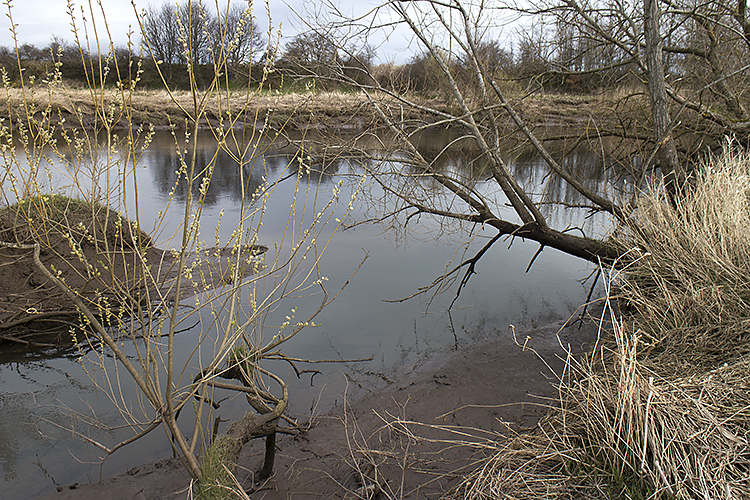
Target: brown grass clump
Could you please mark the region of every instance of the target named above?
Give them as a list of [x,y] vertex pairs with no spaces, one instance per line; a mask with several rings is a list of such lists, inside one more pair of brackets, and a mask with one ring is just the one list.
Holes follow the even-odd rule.
[[622,284],[622,294],[637,312],[633,319],[636,326],[644,332],[643,344],[661,359],[674,358],[675,363],[714,364],[750,350],[750,261],[750,159],[746,153],[740,153],[727,148],[723,155],[706,162],[695,174],[690,194],[678,202],[675,210],[659,194],[642,199],[636,218],[641,232],[634,232],[623,244],[638,247],[646,255],[628,273]]
[[747,390],[750,378],[746,359],[695,376],[674,378],[658,375],[650,366],[650,360],[640,360],[641,330],[632,331],[627,325],[616,325],[614,329],[616,346],[612,351],[602,348],[591,358],[591,362],[577,366],[572,376],[577,380],[562,386],[563,402],[561,412],[551,417],[547,424],[558,433],[553,440],[565,443],[567,448],[579,450],[579,457],[570,465],[573,478],[581,475],[582,484],[589,483],[589,474],[597,479],[592,485],[607,492],[609,497],[745,498],[750,494],[746,478],[746,469],[749,458],[747,439],[750,426]]
[[560,402],[534,430],[509,442],[498,442],[494,456],[454,491],[454,498],[470,499],[525,498],[750,498],[747,470],[750,463],[750,390],[750,361],[745,356],[701,374],[671,379],[657,374],[648,361],[639,359],[640,332],[622,324],[614,324],[615,346],[611,348],[601,346],[586,362],[571,362],[569,375],[560,386]]
[[619,241],[628,251],[626,268],[610,272],[609,286],[617,285],[623,300],[635,313],[620,320],[608,298],[605,310],[611,317],[611,338],[599,345],[585,361],[570,360],[567,373],[561,378],[559,402],[534,430],[510,442],[498,443],[495,455],[456,490],[454,497],[467,499],[510,498],[750,498],[750,446],[750,363],[747,280],[750,275],[750,156],[727,148],[722,156],[707,161],[695,175],[693,189],[673,210],[658,189],[643,198],[636,220],[640,228]]

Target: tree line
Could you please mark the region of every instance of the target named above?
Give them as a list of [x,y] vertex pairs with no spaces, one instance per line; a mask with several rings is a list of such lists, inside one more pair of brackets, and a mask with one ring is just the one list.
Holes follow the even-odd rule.
[[[642,82],[643,52],[642,23],[633,12],[601,3],[568,1],[554,8],[544,3],[530,4],[524,13],[534,15],[535,22],[511,37],[484,35],[471,50],[450,48],[437,55],[423,48],[404,63],[377,63],[377,53],[370,43],[346,45],[336,33],[320,27],[303,32],[280,44],[270,41],[267,33],[258,26],[247,3],[230,3],[218,13],[200,1],[150,5],[143,15],[139,45],[114,47],[104,56],[122,68],[141,66],[142,73],[125,77],[145,88],[190,88],[189,65],[198,86],[205,87],[215,77],[214,65],[225,61],[231,85],[244,86],[264,78],[273,87],[309,87],[313,78],[316,88],[327,89],[374,84],[399,93],[405,91],[450,97],[452,89],[440,65],[444,64],[454,79],[468,83],[475,79],[475,58],[489,75],[508,90],[522,89],[582,93]],[[666,16],[663,30],[663,63],[667,80],[683,86],[705,87],[703,94],[721,99],[721,107],[743,122],[745,114],[741,96],[731,88],[746,89],[747,58],[744,10],[719,2],[700,7],[685,7]],[[45,48],[23,43],[16,48],[0,47],[0,62],[11,81],[19,82],[18,59],[22,62],[25,77],[44,78],[60,62],[65,79],[86,83],[92,76],[85,66],[92,56],[87,50],[55,36]]]
[[[92,53],[81,43],[72,44],[55,35],[49,44],[42,48],[24,43],[15,48],[0,47],[0,62],[11,82],[19,82],[19,60],[23,68],[24,78],[43,78],[53,71],[55,64],[59,64],[65,80],[87,84],[98,83],[89,68],[92,60],[102,56],[108,64],[130,69],[127,75],[120,78],[147,88],[190,88],[190,71],[199,87],[205,87],[213,80],[215,67],[227,67],[230,71],[229,80],[238,85],[245,84],[255,76],[252,72],[267,42],[252,16],[252,9],[246,4],[231,3],[219,13],[207,8],[204,2],[184,2],[177,4],[165,3],[158,6],[151,4],[140,18],[141,43],[124,46],[111,46],[105,55]],[[133,72],[140,67],[138,74]]]
[[[330,34],[312,30],[297,34],[279,48],[257,24],[247,4],[231,3],[218,13],[200,1],[184,1],[178,4],[166,3],[148,6],[142,18],[141,37],[138,45],[112,47],[103,57],[123,68],[141,67],[140,75],[129,74],[126,80],[136,81],[141,88],[189,88],[188,68],[192,72],[198,85],[205,88],[214,76],[214,65],[226,63],[230,81],[235,87],[256,83],[264,76],[264,65],[273,67],[265,76],[270,85],[309,87],[313,77],[317,88],[326,89],[375,83],[398,92],[407,91],[435,95],[447,92],[446,82],[438,69],[435,57],[427,51],[415,54],[404,63],[376,63],[377,51],[367,44],[355,49],[340,46]],[[526,87],[531,82],[553,91],[586,91],[615,80],[629,70],[624,66],[605,72],[589,71],[586,76],[564,77],[561,71],[587,72],[597,58],[609,58],[608,54],[594,54],[595,50],[580,42],[586,38],[560,22],[552,39],[543,39],[533,28],[514,41],[493,39],[483,41],[477,49],[486,66],[500,80],[511,86]],[[20,79],[17,59],[21,61],[25,78],[43,78],[60,62],[65,79],[86,84],[93,76],[86,65],[96,54],[54,35],[49,44],[41,48],[25,43],[16,48],[0,47],[0,63],[13,83]],[[473,70],[469,54],[447,54],[449,64],[456,73],[470,79]]]

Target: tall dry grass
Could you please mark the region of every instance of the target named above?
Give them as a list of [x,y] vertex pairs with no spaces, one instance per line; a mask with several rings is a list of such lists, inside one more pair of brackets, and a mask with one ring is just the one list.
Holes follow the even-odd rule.
[[674,358],[675,363],[686,363],[685,370],[694,365],[711,365],[749,351],[748,336],[750,332],[750,209],[750,156],[727,145],[722,155],[707,159],[695,173],[690,194],[677,202],[677,207],[673,209],[660,192],[642,199],[636,216],[637,230],[620,243],[639,248],[647,255],[627,273],[627,278],[622,283],[621,292],[637,313],[632,320],[644,333],[642,343],[661,359]]
[[[748,351],[748,281],[750,263],[750,155],[728,145],[722,155],[707,159],[696,172],[690,194],[672,208],[658,188],[642,198],[633,229],[618,242],[629,250],[620,269],[609,270],[608,291],[602,322],[609,324],[610,333],[585,360],[568,362],[568,370],[560,379],[559,401],[532,432],[498,443],[493,457],[454,491],[454,497],[466,499],[513,498],[685,498],[726,499],[750,498],[750,355]],[[631,313],[623,318],[616,310],[614,298],[630,307]]]

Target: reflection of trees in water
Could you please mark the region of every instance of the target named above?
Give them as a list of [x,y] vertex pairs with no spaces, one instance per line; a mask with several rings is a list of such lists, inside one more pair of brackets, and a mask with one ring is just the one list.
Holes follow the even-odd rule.
[[[324,184],[334,182],[336,176],[352,173],[349,168],[351,164],[348,158],[342,155],[330,155],[323,153],[317,153],[314,151],[306,150],[301,161],[297,160],[292,161],[288,167],[289,173],[295,176],[301,172],[300,180],[304,183],[315,184]],[[289,155],[288,158],[297,158],[297,155]]]
[[[207,175],[211,175],[211,182],[205,196],[205,205],[215,205],[221,198],[228,197],[234,202],[242,199],[243,178],[245,198],[249,199],[262,183],[262,177],[269,171],[276,171],[284,160],[276,157],[264,158],[259,156],[242,165],[241,170],[239,163],[223,150],[218,151],[207,148],[201,148],[197,151],[195,170],[198,174],[193,186],[193,196],[197,197],[202,183]],[[181,160],[174,148],[159,148],[153,150],[151,168],[153,169],[156,186],[161,193],[168,194],[174,189],[174,197],[181,202],[187,198],[187,181],[185,175],[181,175],[178,183],[178,173],[181,169]]]
[[[567,188],[560,177],[552,174],[545,161],[539,157],[535,151],[526,148],[514,157],[506,157],[505,161],[522,187],[535,194],[537,199],[571,205],[579,205],[587,202],[579,193],[571,188]],[[615,168],[605,168],[599,155],[584,147],[580,147],[567,154],[559,161],[562,166],[577,176],[583,185],[603,195],[621,195],[626,186],[625,177]],[[436,156],[438,150],[431,148],[425,156],[432,164],[434,170],[462,180],[465,185],[472,187],[489,179],[492,174],[478,151],[465,147],[458,149],[453,149]]]
[[[449,141],[456,139],[455,134],[447,132],[440,136],[432,136],[430,140],[422,136],[416,141],[424,158],[430,162],[434,171],[461,180],[467,187],[474,187],[492,177],[487,163],[473,144],[467,141],[457,141],[448,150],[443,149]],[[522,187],[535,195],[538,200],[546,202],[555,202],[575,206],[586,203],[585,199],[575,190],[568,188],[559,176],[551,175],[548,167],[535,151],[527,148],[516,152],[514,144],[507,144],[506,149],[505,161]],[[616,168],[603,164],[600,155],[582,146],[566,153],[559,161],[562,166],[577,176],[583,185],[603,195],[621,195],[626,187],[625,176]],[[563,145],[552,145],[549,149],[558,151],[558,157],[562,156]],[[411,173],[417,173],[412,168]]]
[[[517,219],[492,173],[488,162],[472,141],[458,136],[453,130],[438,134],[422,134],[414,140],[420,154],[429,164],[410,162],[408,153],[399,154],[398,145],[384,140],[357,149],[362,156],[370,159],[357,162],[377,173],[377,179],[360,198],[367,203],[364,216],[373,220],[381,220],[390,214],[392,218],[391,228],[401,229],[411,220],[418,220],[420,214],[437,214],[444,232],[452,231],[451,227],[472,220],[478,207],[469,207],[462,195],[453,192],[441,182],[448,182],[468,193],[502,217],[512,221]],[[562,181],[536,153],[516,143],[510,143],[503,147],[504,161],[521,187],[540,207],[551,227],[561,230],[586,225],[586,232],[599,231],[609,218],[593,207],[585,197]],[[600,155],[583,145],[568,151],[564,143],[551,148],[561,165],[579,179],[583,187],[612,199],[627,199],[632,195],[633,185],[623,165],[603,161]],[[441,213],[458,215],[454,217],[440,217]],[[588,216],[598,214],[588,222]]]
[[[545,161],[530,149],[514,151],[512,146],[508,146],[505,161],[519,184],[541,207],[553,227],[561,228],[582,224],[587,216],[597,211],[587,199],[551,171]],[[441,144],[437,141],[429,142],[423,140],[420,152],[427,161],[431,162],[431,172],[441,174],[460,183],[466,188],[478,193],[490,205],[505,204],[505,198],[494,179],[487,163],[477,149],[464,141],[457,141],[457,146],[444,150],[445,143]],[[611,199],[626,199],[632,196],[633,184],[621,166],[605,164],[600,156],[586,147],[579,147],[562,155],[562,144],[558,149],[559,164],[578,178],[584,187]],[[405,177],[394,176],[395,182],[406,183],[399,189],[393,188],[402,193],[408,192],[409,199],[422,205],[455,211],[455,197],[431,176],[420,176],[425,168],[403,164],[400,170]]]
[[[563,204],[578,205],[585,203],[585,199],[576,191],[570,188],[566,189],[565,184],[559,176],[551,174],[546,162],[531,150],[525,150],[514,157],[506,157],[505,161],[522,187],[535,195],[537,200],[559,202]],[[577,176],[583,185],[601,194],[611,195],[620,193],[625,186],[624,181],[625,177],[613,169],[604,168],[600,156],[585,148],[577,148],[559,161],[562,166]],[[443,154],[433,161],[434,170],[461,179],[466,186],[474,186],[489,179],[492,175],[482,158],[474,151],[460,150]]]
[[[301,182],[319,184],[332,182],[334,176],[340,173],[349,163],[346,159],[332,156],[319,155],[306,149],[302,155],[303,163],[299,162],[300,152],[286,148],[282,150],[270,149],[244,163],[241,170],[235,155],[231,155],[225,151],[207,148],[197,150],[195,171],[199,173],[193,187],[193,196],[198,196],[201,184],[205,177],[212,169],[210,185],[205,197],[205,205],[210,206],[215,204],[222,198],[228,198],[234,202],[239,202],[242,197],[242,184],[243,178],[245,183],[245,198],[249,200],[262,184],[264,176],[271,183],[278,174],[283,178],[296,176],[302,168]],[[151,153],[152,158],[151,167],[154,172],[154,180],[160,193],[167,195],[174,189],[174,198],[184,202],[187,192],[186,179],[184,173],[177,182],[180,169],[180,156],[173,148],[154,148]]]
[[[208,171],[206,166],[213,165],[212,180],[204,202],[210,207],[222,198],[228,198],[237,203],[241,198],[242,190],[241,181],[245,179],[245,195],[248,200],[261,184],[264,176],[271,182],[276,178],[299,178],[302,183],[314,185],[328,184],[350,175],[359,176],[367,163],[377,163],[378,152],[372,152],[369,159],[351,157],[351,152],[334,146],[317,144],[303,148],[289,146],[282,148],[268,148],[253,160],[242,165],[242,177],[238,162],[225,151],[207,147],[198,149],[196,168],[201,174],[194,186],[194,196],[198,195],[201,182]],[[583,219],[581,212],[589,205],[582,196],[550,171],[545,162],[532,151],[526,150],[505,159],[519,184],[539,201],[555,226],[564,226]],[[503,203],[502,193],[497,188],[485,161],[470,144],[460,140],[454,147],[444,149],[452,137],[430,137],[421,141],[422,153],[432,164],[432,170],[460,180],[467,188],[481,192],[488,200],[498,196],[497,203]],[[586,187],[609,197],[628,197],[633,184],[618,169],[604,166],[600,156],[585,148],[578,148],[559,160],[562,166],[575,174]],[[445,198],[445,188],[429,176],[423,177],[417,167],[395,161],[392,172],[398,172],[391,181],[405,183],[397,191],[409,190],[411,199],[438,206],[451,204],[453,197]],[[175,187],[181,159],[173,148],[155,148],[153,166],[157,188],[166,195]],[[385,211],[392,210],[395,200],[386,200],[392,198],[378,189],[378,197],[371,196],[368,201]],[[186,194],[185,179],[183,175],[175,190],[175,198],[184,201]],[[576,208],[578,210],[558,210],[559,206]]]
[[[550,216],[550,222],[558,226],[576,220],[580,220],[580,215],[574,215],[572,210],[561,210],[562,208],[585,209],[591,206],[590,202],[560,177],[551,173],[545,161],[532,152],[524,152],[511,163],[514,175],[527,192],[534,193],[535,199],[543,203],[543,211]],[[633,182],[629,181],[628,175],[624,174],[618,169],[605,164],[599,155],[586,148],[577,148],[558,161],[561,166],[575,175],[584,187],[602,196],[612,199],[625,199],[632,196]],[[591,210],[599,211],[592,207]]]

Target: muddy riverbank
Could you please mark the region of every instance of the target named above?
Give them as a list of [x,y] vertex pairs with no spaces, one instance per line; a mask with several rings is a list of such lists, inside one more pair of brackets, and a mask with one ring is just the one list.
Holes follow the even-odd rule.
[[[276,499],[343,498],[362,488],[379,488],[403,498],[438,498],[456,484],[457,480],[473,470],[516,430],[534,426],[547,407],[555,404],[557,377],[562,373],[568,353],[579,354],[589,351],[597,341],[596,321],[588,320],[583,327],[558,323],[522,332],[498,331],[489,339],[462,349],[438,353],[430,359],[400,367],[390,374],[391,382],[356,400],[348,393],[339,394],[336,406],[323,414],[312,415],[307,432],[294,436],[284,436],[279,439],[274,476],[259,485],[252,480],[262,463],[264,446],[258,439],[244,446],[236,477],[253,498]],[[174,459],[163,460],[132,468],[125,474],[89,484],[59,485],[60,492],[40,497],[45,500],[100,499],[104,500],[137,499],[150,500],[187,498],[190,478]]]
[[80,326],[79,311],[74,296],[104,317],[109,306],[113,309],[134,307],[138,304],[121,304],[125,295],[133,301],[144,303],[148,297],[159,297],[165,305],[177,300],[176,283],[178,273],[188,271],[202,278],[182,284],[179,299],[233,282],[233,263],[241,262],[240,279],[255,273],[255,267],[251,263],[268,248],[259,245],[243,247],[238,260],[235,248],[209,248],[187,252],[184,270],[178,266],[179,252],[156,248],[148,235],[116,212],[106,207],[59,195],[34,197],[22,204],[0,210],[0,334],[0,348],[5,352],[12,348],[35,349],[67,346],[71,344],[70,327]]

